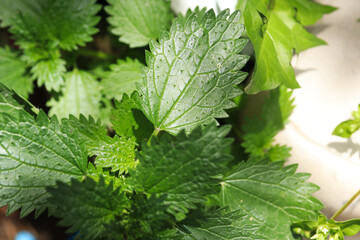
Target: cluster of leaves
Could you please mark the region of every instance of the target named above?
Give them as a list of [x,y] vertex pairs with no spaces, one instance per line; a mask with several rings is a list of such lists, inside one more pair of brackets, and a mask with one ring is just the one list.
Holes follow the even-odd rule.
[[[21,51],[15,52],[7,48],[2,49],[0,62],[6,74],[1,75],[0,98],[0,206],[7,205],[8,214],[21,208],[21,216],[25,216],[34,210],[37,217],[47,209],[50,214],[61,219],[60,224],[69,227],[69,232],[77,232],[80,239],[297,239],[290,228],[294,222],[304,221],[300,227],[293,226],[294,232],[301,233],[313,225],[323,204],[310,195],[318,190],[317,186],[306,181],[310,174],[296,173],[296,165],[283,166],[290,148],[273,144],[273,138],[283,127],[293,108],[291,93],[284,86],[271,91],[260,116],[246,121],[241,137],[243,150],[249,157],[246,161],[234,157],[231,153],[232,147],[242,148],[229,137],[231,125],[217,126],[217,119],[229,116],[225,110],[237,106],[232,100],[243,93],[239,85],[248,75],[241,70],[250,57],[239,54],[249,41],[240,37],[244,29],[239,11],[230,14],[227,9],[216,16],[213,10],[197,9],[175,19],[169,31],[161,31],[167,28],[172,18],[168,2],[161,0],[110,0],[106,9],[113,33],[120,36],[119,40],[133,47],[149,45],[150,51],[146,51],[146,65],[136,60],[128,58],[110,66],[99,83],[90,71],[67,65],[65,55],[90,41],[99,18],[95,15],[101,8],[91,0],[72,1],[22,0],[10,1],[6,0],[0,14],[2,26],[8,26]],[[49,101],[51,119],[42,110],[38,110],[16,92],[26,95],[31,92],[31,86],[15,83],[12,77],[20,81],[37,80],[38,85],[44,84],[48,90],[62,91],[62,95]],[[106,106],[111,98],[120,99],[114,101],[115,108],[111,109],[112,137],[98,119],[102,117],[101,103]],[[273,11],[275,16],[270,19],[270,11],[262,13],[269,21],[279,15],[279,9],[294,8],[277,0]],[[251,11],[259,15],[260,2],[255,6],[253,1],[247,1],[245,13]],[[255,80],[256,84],[262,89],[269,88],[265,80]],[[304,18],[301,7],[299,2],[299,19]],[[321,7],[316,12],[320,17],[324,12]],[[247,31],[256,49],[251,36],[252,26]],[[261,71],[257,64],[255,76]],[[245,15],[245,25],[250,18]],[[260,90],[251,86],[253,92]]]
[[341,122],[334,130],[332,134],[341,137],[346,138],[350,138],[353,133],[360,129],[360,105],[358,105],[358,110],[352,112],[353,119],[351,119]]

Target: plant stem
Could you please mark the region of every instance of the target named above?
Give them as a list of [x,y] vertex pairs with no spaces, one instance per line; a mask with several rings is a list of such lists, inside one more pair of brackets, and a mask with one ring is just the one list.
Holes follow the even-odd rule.
[[360,190],[352,196],[337,212],[331,217],[331,220],[333,220],[337,217],[352,203],[360,194]]
[[147,144],[149,147],[151,145],[151,141],[153,137],[156,137],[161,130],[156,128],[155,128],[148,141]]
[[116,57],[112,55],[104,53],[105,52],[98,51],[94,51],[87,49],[79,49],[78,51],[80,55],[86,56],[89,57],[93,57],[106,60],[111,60],[116,59]]

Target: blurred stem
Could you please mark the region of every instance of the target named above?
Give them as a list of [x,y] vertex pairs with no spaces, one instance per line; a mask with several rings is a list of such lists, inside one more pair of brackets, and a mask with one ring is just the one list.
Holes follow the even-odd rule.
[[79,49],[78,53],[83,56],[92,57],[101,59],[106,60],[112,60],[116,59],[116,57],[112,55],[104,53],[105,52],[99,51],[95,51],[82,48],[84,49]]
[[352,196],[337,212],[331,217],[331,220],[333,220],[337,217],[352,203],[360,194],[360,190]]

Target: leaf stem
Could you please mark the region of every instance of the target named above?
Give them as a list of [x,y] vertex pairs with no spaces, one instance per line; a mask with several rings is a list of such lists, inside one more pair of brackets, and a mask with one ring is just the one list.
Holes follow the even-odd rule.
[[152,138],[157,136],[161,130],[157,128],[155,128],[148,141],[147,144],[149,147],[151,144],[151,142]]
[[79,49],[79,54],[85,56],[89,57],[93,57],[106,60],[111,60],[116,59],[116,57],[112,55],[104,53],[105,52],[99,51],[94,51],[87,49]]
[[337,217],[352,203],[360,194],[360,190],[352,196],[337,212],[331,217],[331,220],[333,220]]

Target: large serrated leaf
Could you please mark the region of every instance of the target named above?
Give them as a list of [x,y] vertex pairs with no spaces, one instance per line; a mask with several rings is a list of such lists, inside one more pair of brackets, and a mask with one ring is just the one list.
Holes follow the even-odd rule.
[[33,87],[32,82],[29,76],[25,76],[26,68],[27,67],[26,63],[22,60],[20,58],[16,52],[12,51],[8,48],[0,48],[0,82],[9,88],[15,91],[26,98],[28,97],[29,93],[32,93]]
[[212,10],[206,12],[197,10],[184,18],[178,18],[173,24],[169,33],[165,33],[159,38],[159,42],[151,42],[150,46],[151,52],[147,52],[147,62],[146,75],[143,84],[139,87],[139,91],[143,98],[142,107],[145,114],[154,125],[157,130],[164,130],[176,135],[182,128],[188,132],[198,126],[215,121],[214,119],[228,116],[224,110],[235,105],[230,99],[237,96],[242,92],[235,85],[244,80],[246,73],[239,71],[248,60],[248,56],[238,55],[248,41],[239,38],[244,29],[240,23],[240,12],[236,11],[230,17],[228,10],[222,12],[216,17]]
[[290,227],[292,222],[296,221],[313,219],[317,217],[319,210],[324,206],[319,201],[310,195],[319,189],[317,186],[311,183],[305,182],[308,178],[310,174],[295,173],[297,166],[293,164],[282,168],[283,162],[277,162],[271,163],[266,160],[260,161],[249,160],[249,161],[240,163],[238,167],[228,176],[223,179],[221,193],[221,206],[227,207],[231,210],[236,210],[240,209],[258,222],[264,223],[259,231],[270,236],[276,232],[281,235],[270,239],[293,239]]
[[114,190],[112,182],[108,183],[105,182],[104,178],[100,177],[98,183],[89,177],[82,182],[73,179],[69,185],[61,182],[58,182],[56,187],[46,189],[51,193],[50,201],[59,208],[54,215],[62,219],[59,224],[63,226],[70,226],[68,232],[79,232],[77,238],[78,239],[86,239],[90,240],[103,239],[113,239],[108,237],[108,234],[110,223],[114,222],[116,216],[120,216],[127,205],[128,205],[127,200],[124,194],[120,192],[119,188]]
[[152,147],[143,146],[143,150],[138,156],[140,163],[134,171],[130,171],[129,183],[134,186],[137,190],[153,194],[166,194],[166,200],[176,211],[185,212],[189,209],[196,208],[196,203],[205,202],[204,196],[213,192],[212,185],[218,183],[219,179],[214,176],[221,174],[225,167],[226,162],[232,158],[226,152],[232,140],[225,137],[229,131],[229,125],[218,129],[214,125],[210,125],[202,130],[199,128],[194,131],[187,137],[183,131],[175,139],[169,135],[163,135],[158,143],[152,144]]
[[35,209],[37,216],[49,206],[47,199],[49,195],[45,190],[45,187],[54,185],[56,181],[68,182],[71,178],[82,179],[86,171],[87,159],[86,152],[78,142],[76,135],[67,124],[60,126],[56,118],[49,121],[46,115],[41,111],[36,120],[24,111],[20,111],[19,120],[6,114],[3,115],[4,121],[0,122],[0,206],[8,205],[8,214],[22,207],[21,216],[25,216]]
[[109,23],[113,26],[112,32],[115,34],[120,36],[119,40],[130,45],[131,48],[146,46],[150,40],[156,40],[163,28],[167,28],[173,16],[172,15],[170,9],[170,1],[164,0],[108,0],[109,4],[111,4],[104,9],[111,15],[108,19]]

